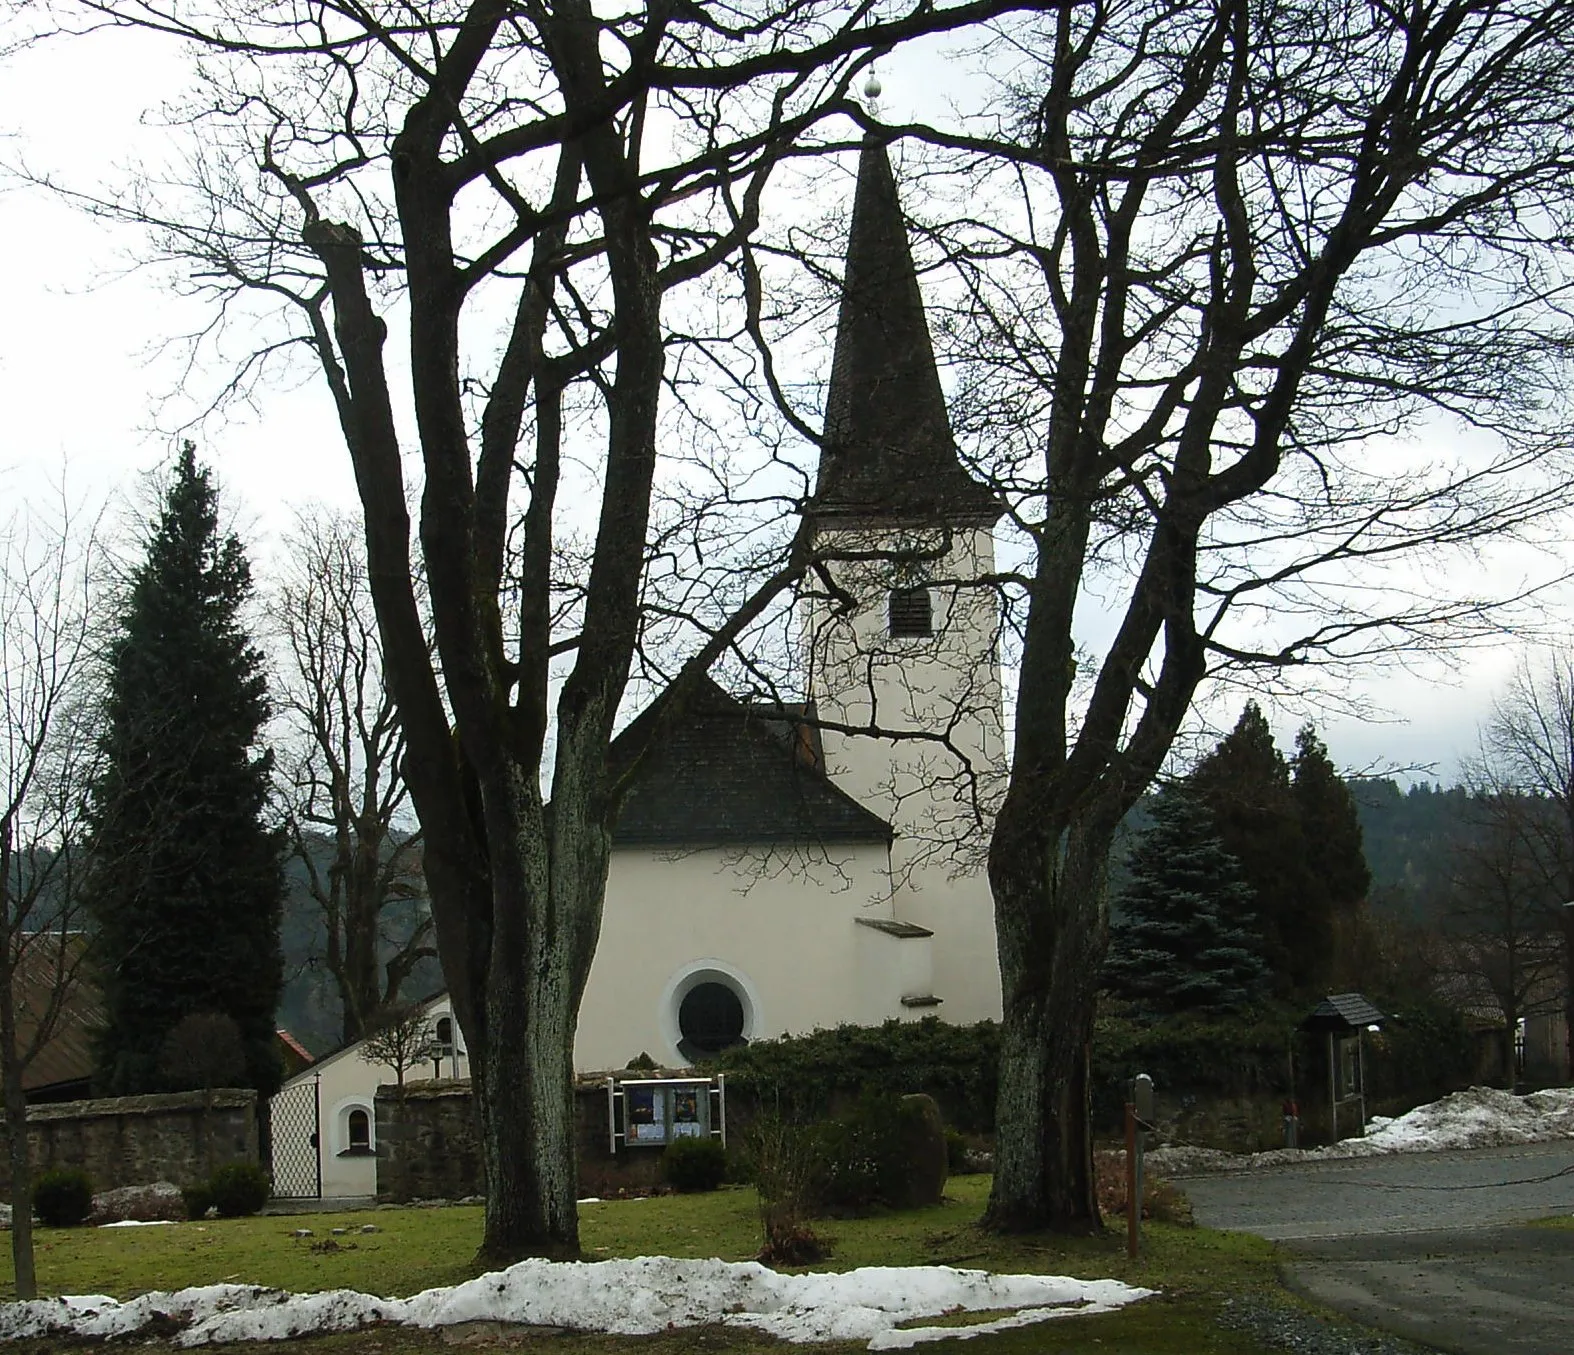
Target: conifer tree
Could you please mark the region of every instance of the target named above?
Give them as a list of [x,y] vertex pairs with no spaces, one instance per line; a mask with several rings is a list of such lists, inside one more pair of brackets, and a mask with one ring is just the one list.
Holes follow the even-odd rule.
[[1239,1009],[1265,994],[1269,975],[1260,954],[1261,939],[1253,929],[1254,897],[1235,860],[1226,850],[1214,828],[1208,808],[1185,791],[1170,790],[1152,801],[1153,825],[1138,839],[1129,861],[1130,879],[1117,900],[1119,919],[1113,925],[1104,978],[1111,991],[1156,1014],[1186,1011],[1218,1013]]
[[217,493],[189,443],[182,450],[130,584],[111,650],[101,738],[107,766],[93,797],[89,902],[99,932],[105,1027],[97,1054],[102,1089],[117,1095],[178,1088],[179,1075],[159,1058],[168,1036],[184,1018],[201,1013],[230,1017],[239,1029],[249,1084],[266,1094],[277,1088],[280,1071],[274,1036],[274,1014],[280,990],[281,838],[264,824],[272,757],[257,744],[269,711],[262,657],[245,632],[240,613],[252,587],[240,540],[219,530]]
[[1367,897],[1371,881],[1355,799],[1348,785],[1339,775],[1313,725],[1307,724],[1297,733],[1296,752],[1291,761],[1292,790],[1312,872],[1335,915],[1347,915],[1356,910]]
[[1186,784],[1210,809],[1214,826],[1226,850],[1237,860],[1255,899],[1256,926],[1280,996],[1306,995],[1320,983],[1327,966],[1326,948],[1319,940],[1326,931],[1317,920],[1317,887],[1313,878],[1287,762],[1278,749],[1265,716],[1256,702],[1248,702],[1237,724],[1191,774]]

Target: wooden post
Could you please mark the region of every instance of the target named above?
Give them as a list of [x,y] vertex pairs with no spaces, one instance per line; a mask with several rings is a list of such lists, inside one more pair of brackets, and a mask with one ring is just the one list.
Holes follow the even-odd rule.
[[1138,1193],[1137,1154],[1137,1119],[1135,1103],[1127,1102],[1125,1108],[1127,1200],[1127,1250],[1129,1258],[1136,1259],[1138,1252],[1138,1237],[1141,1203]]
[[1365,1137],[1366,1103],[1364,1061],[1364,1030],[1357,1028],[1357,1049],[1356,1072],[1358,1086],[1360,1126],[1360,1136]]
[[1329,1084],[1331,1111],[1331,1143],[1336,1145],[1339,1140],[1337,1107],[1338,1103],[1338,1071],[1336,1039],[1333,1030],[1328,1031],[1328,1041]]

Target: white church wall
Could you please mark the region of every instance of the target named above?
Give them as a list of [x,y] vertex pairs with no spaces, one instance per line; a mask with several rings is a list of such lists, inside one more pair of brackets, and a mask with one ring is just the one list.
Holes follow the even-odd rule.
[[828,847],[830,859],[770,858],[720,848],[678,853],[626,849],[613,854],[600,939],[580,1013],[574,1065],[581,1070],[618,1068],[643,1051],[662,1064],[683,1063],[678,1047],[677,1010],[687,989],[709,979],[733,988],[743,1001],[747,1038],[769,1038],[847,1022],[869,1023],[903,1015],[900,973],[880,965],[871,970],[858,938],[858,917],[892,917],[886,848],[878,844]]
[[[943,557],[923,564],[885,560],[837,565],[837,582],[860,600],[851,614],[839,614],[827,600],[810,600],[805,615],[811,690],[820,718],[850,726],[945,734],[945,742],[822,732],[827,772],[839,786],[892,823],[898,834],[892,850],[894,915],[934,930],[934,993],[944,1001],[935,1011],[949,1021],[968,1022],[1000,1016],[1000,993],[992,901],[983,865],[990,819],[1004,784],[1005,754],[998,656],[999,607],[993,590],[965,582],[993,573],[993,536],[987,527],[957,528],[949,540],[937,532],[839,530],[826,543],[847,551],[949,547]],[[889,603],[892,589],[928,581],[934,630],[930,636],[891,637]]]

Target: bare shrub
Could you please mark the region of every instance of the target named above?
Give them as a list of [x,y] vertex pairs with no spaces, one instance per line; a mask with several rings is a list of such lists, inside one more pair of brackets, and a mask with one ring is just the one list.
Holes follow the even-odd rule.
[[[1142,1218],[1185,1226],[1194,1225],[1192,1206],[1183,1192],[1171,1182],[1150,1171],[1145,1171],[1142,1186]],[[1102,1150],[1095,1153],[1095,1167],[1099,1209],[1105,1218],[1125,1216],[1128,1201],[1126,1155],[1120,1150]]]
[[247,1081],[246,1060],[239,1026],[231,1016],[215,1012],[195,1012],[181,1019],[167,1034],[160,1048],[159,1072],[172,1090],[211,1090],[221,1087],[245,1085]]
[[764,1242],[757,1260],[772,1266],[811,1264],[829,1255],[827,1244],[816,1235],[809,1221],[821,1204],[824,1185],[823,1157],[818,1140],[810,1129],[775,1118],[762,1118],[751,1129],[747,1147],[759,1200]]

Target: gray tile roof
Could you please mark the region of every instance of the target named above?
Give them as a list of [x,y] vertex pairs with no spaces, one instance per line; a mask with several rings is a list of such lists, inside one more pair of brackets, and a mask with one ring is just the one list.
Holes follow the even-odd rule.
[[831,782],[820,765],[817,739],[791,708],[754,706],[738,701],[708,679],[641,764],[625,796],[614,832],[615,846],[689,847],[837,843],[889,843],[892,827]]
[[995,522],[1002,510],[987,488],[973,479],[958,460],[904,221],[884,143],[870,137],[861,153],[829,388],[819,481],[808,511],[827,525],[855,522],[949,525]]
[[1302,1029],[1310,1031],[1340,1031],[1362,1029],[1371,1025],[1382,1025],[1389,1019],[1362,995],[1356,992],[1326,996],[1302,1023]]

